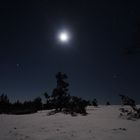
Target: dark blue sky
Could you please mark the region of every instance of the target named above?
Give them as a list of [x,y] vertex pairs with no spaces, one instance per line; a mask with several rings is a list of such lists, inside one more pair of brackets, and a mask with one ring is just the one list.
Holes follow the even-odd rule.
[[[18,1],[7,1],[0,4],[0,83],[0,93],[5,93],[13,100],[18,99],[22,100],[27,99],[31,99],[37,96],[41,96],[42,93],[47,91],[50,95],[56,84],[55,74],[60,71],[66,73],[69,78],[68,80],[70,84],[70,94],[80,96],[87,99],[97,98],[100,103],[104,103],[108,100],[112,103],[118,103],[119,99],[118,95],[119,93],[128,95],[140,103],[140,53],[136,51],[132,51],[132,53],[125,53],[125,48],[129,48],[130,50],[135,50],[135,48],[139,48],[140,30],[140,17],[139,2],[132,3],[127,0],[127,3],[116,1],[118,2],[101,1],[97,0],[91,1],[86,0],[74,1],[54,1],[48,0],[46,1],[36,1],[32,2]],[[63,28],[67,29],[72,34],[72,38],[69,44],[59,44],[57,40],[57,33]]]

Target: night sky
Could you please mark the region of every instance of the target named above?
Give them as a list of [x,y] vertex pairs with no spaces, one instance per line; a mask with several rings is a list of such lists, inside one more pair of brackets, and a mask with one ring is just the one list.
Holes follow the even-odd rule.
[[[70,1],[51,0],[37,1],[31,2],[19,1],[6,1],[0,4],[0,93],[5,93],[13,100],[20,99],[21,101],[27,99],[32,99],[38,96],[42,96],[42,93],[46,91],[51,94],[56,85],[55,74],[60,71],[66,73],[68,76],[68,82],[70,83],[69,94],[74,95],[89,99],[97,98],[100,103],[104,103],[108,100],[112,103],[119,103],[120,100],[118,94],[124,94],[136,99],[137,103],[140,103],[140,54],[138,50],[140,46],[140,4],[137,2],[124,2],[114,1],[111,3],[108,1],[90,0],[92,1],[84,0],[68,0]],[[58,32],[64,29],[67,30],[71,35],[71,40],[67,43],[60,43],[58,40]]]

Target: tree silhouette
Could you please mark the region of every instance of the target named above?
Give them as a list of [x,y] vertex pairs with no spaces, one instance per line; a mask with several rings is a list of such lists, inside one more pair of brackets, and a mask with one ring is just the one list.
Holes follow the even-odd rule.
[[61,74],[63,73],[59,72],[56,74],[57,84],[57,85],[55,89],[54,89],[51,98],[52,96],[52,101],[53,105],[57,112],[58,111],[62,111],[62,109],[66,107],[68,102],[69,96],[68,92],[68,88],[69,84],[66,82],[67,76],[66,74]]
[[96,100],[95,98],[92,102],[92,105],[96,107],[98,106],[97,98]]
[[0,96],[0,113],[8,113],[8,112],[10,108],[10,103],[7,95],[3,94]]
[[46,91],[45,93],[43,93],[44,96],[46,100],[45,104],[43,105],[43,109],[52,109],[52,105],[51,98]]
[[39,97],[35,98],[33,101],[33,105],[35,110],[42,110],[42,99]]
[[50,96],[49,96],[47,92],[46,92],[43,94],[46,99],[49,99]]

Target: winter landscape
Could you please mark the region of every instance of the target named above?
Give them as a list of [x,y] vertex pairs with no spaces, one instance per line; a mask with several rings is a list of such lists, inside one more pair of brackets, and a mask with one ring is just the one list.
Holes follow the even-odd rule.
[[25,115],[9,115],[1,114],[0,117],[0,140],[139,140],[140,136],[139,130],[140,128],[140,120],[129,120],[120,117],[120,113],[119,109],[121,106],[116,105],[113,105],[109,106],[103,106],[95,107],[91,106],[87,108],[88,115],[86,116],[79,115],[74,117],[70,115],[67,115],[62,113],[58,113],[54,115],[50,115],[50,116],[47,115],[49,111],[38,111],[37,113]]
[[91,0],[36,0],[32,1],[18,0],[3,0],[0,4],[0,97],[0,140],[140,140],[140,0],[135,1],[129,0],[125,1]]

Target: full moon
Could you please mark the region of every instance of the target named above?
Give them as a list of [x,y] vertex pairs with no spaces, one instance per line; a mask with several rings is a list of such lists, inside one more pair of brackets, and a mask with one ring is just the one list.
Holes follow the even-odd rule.
[[58,37],[59,41],[63,43],[67,43],[69,41],[70,37],[69,33],[65,31],[63,31],[59,33]]

